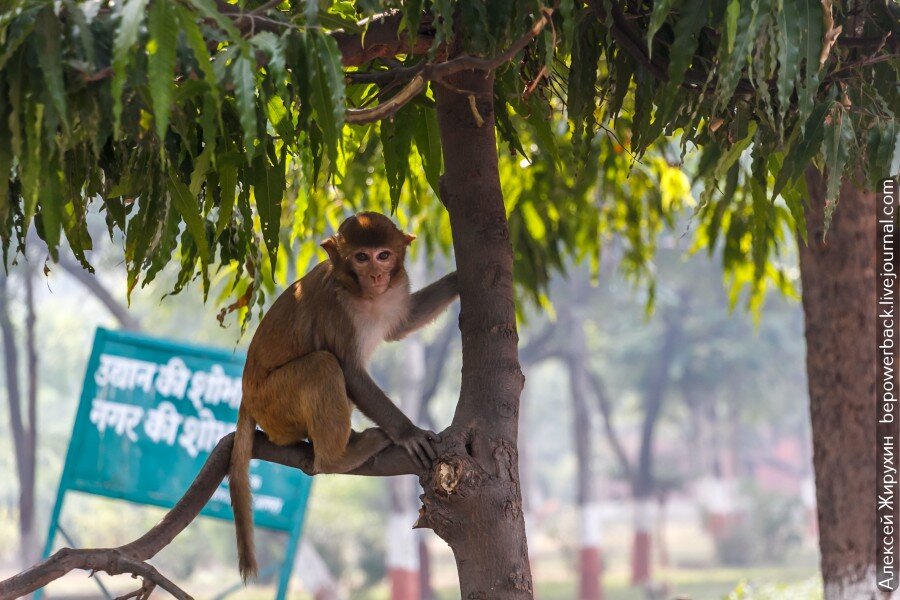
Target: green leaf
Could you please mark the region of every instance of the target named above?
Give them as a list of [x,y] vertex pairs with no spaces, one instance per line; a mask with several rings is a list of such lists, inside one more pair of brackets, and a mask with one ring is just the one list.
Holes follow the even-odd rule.
[[442,149],[440,144],[438,123],[435,111],[431,108],[419,107],[419,115],[414,124],[415,128],[414,137],[417,150],[422,162],[426,179],[436,195],[440,196],[440,177],[443,169],[442,160]]
[[275,77],[277,89],[282,89],[285,82],[285,54],[283,45],[284,38],[278,36],[271,32],[265,31],[254,35],[250,40],[251,45],[264,53],[267,59],[266,64],[266,69]]
[[716,103],[712,113],[717,114],[719,108],[729,102],[745,69],[750,51],[751,42],[755,39],[759,28],[759,21],[758,16],[759,4],[758,0],[741,3],[737,26],[737,34],[732,48],[727,44],[720,45],[719,52],[719,65],[717,70],[719,74],[719,79],[716,90]]
[[95,43],[93,34],[84,12],[84,7],[75,0],[63,0],[63,4],[66,16],[70,18],[72,23],[78,30],[79,40],[84,56],[88,63],[94,63],[96,59]]
[[726,9],[724,22],[725,26],[725,30],[726,46],[729,52],[733,52],[737,33],[738,23],[738,19],[740,12],[740,0],[729,0],[728,5]]
[[662,26],[671,9],[674,2],[673,0],[654,0],[650,20],[648,26],[646,38],[648,49],[648,55],[652,58],[653,44],[653,39],[658,31]]
[[8,109],[6,101],[6,90],[5,81],[0,76],[0,231],[4,230],[10,211],[10,203],[9,184],[13,157],[11,137],[8,128]]
[[708,0],[695,0],[695,1],[683,3],[681,16],[674,25],[674,39],[670,50],[668,76],[669,75],[669,86],[680,86],[684,79],[685,73],[691,64],[694,53],[698,45],[699,31],[707,22]]
[[172,174],[168,173],[168,186],[169,196],[172,202],[181,215],[185,223],[187,230],[191,235],[196,245],[201,263],[205,266],[209,258],[209,254],[206,234],[205,221],[200,212],[200,205],[198,201],[191,193],[188,187]]
[[142,287],[145,287],[153,281],[158,273],[169,263],[177,249],[181,220],[178,210],[170,204],[165,207],[166,216],[162,219],[165,224],[162,229],[157,248],[151,257],[145,271]]
[[772,205],[767,198],[766,190],[767,180],[766,160],[760,144],[756,144],[753,151],[751,171],[750,186],[753,209],[753,229],[752,254],[755,271],[755,277],[758,281],[763,275],[768,254],[770,233],[773,229],[772,222],[774,216],[770,210]]
[[239,119],[243,132],[245,151],[248,162],[252,160],[255,150],[258,133],[256,106],[255,61],[248,47],[236,57],[232,67],[232,75],[234,83],[236,103]]
[[37,53],[45,86],[53,107],[67,130],[69,126],[66,104],[62,65],[61,46],[61,29],[59,21],[53,12],[49,7],[38,16],[35,28],[40,42],[40,48]]
[[6,33],[5,39],[0,35],[3,43],[0,47],[0,69],[1,71],[9,60],[27,39],[34,29],[37,16],[44,10],[44,5],[40,4],[25,10],[16,16]]
[[397,112],[392,120],[383,120],[380,124],[380,133],[384,159],[385,171],[389,186],[392,213],[398,206],[403,185],[409,175],[409,156],[419,111],[408,105]]
[[218,9],[212,0],[190,0],[190,4],[201,14],[206,18],[215,22],[226,34],[229,39],[233,41],[243,40],[240,32],[229,18],[224,16]]
[[800,37],[799,16],[796,3],[791,0],[783,0],[782,5],[775,15],[777,25],[778,41],[778,54],[777,95],[780,108],[779,114],[780,118],[779,123],[782,123],[791,103],[791,95],[795,89],[800,69]]
[[[154,185],[136,200],[137,212],[128,222],[125,240],[125,254],[127,269],[127,296],[130,302],[130,295],[139,280],[142,270],[147,263],[147,256],[153,257],[162,236],[161,231],[165,225],[165,212],[169,204],[166,200],[165,194]],[[151,176],[158,176],[158,172],[153,172]]]
[[804,64],[805,77],[797,91],[799,109],[798,114],[801,124],[812,111],[819,85],[819,58],[824,40],[824,33],[823,10],[820,0],[784,0],[785,4],[793,2],[797,4],[798,16],[797,22],[800,28],[799,46]]
[[84,197],[83,186],[72,182],[71,175],[84,167],[72,153],[66,159],[66,166],[63,171],[67,174],[65,178],[65,190],[64,195],[67,199],[62,208],[62,224],[65,235],[72,252],[83,268],[93,273],[95,271],[88,261],[84,252],[93,248],[92,240],[87,227],[87,203]]
[[42,164],[42,130],[44,111],[44,105],[30,102],[25,107],[25,113],[26,144],[27,152],[24,156],[20,156],[20,178],[22,186],[22,196],[24,201],[23,214],[23,225],[26,230],[36,211],[41,190]]
[[602,48],[600,44],[602,33],[601,24],[593,14],[588,14],[577,23],[577,32],[573,41],[567,90],[568,114],[573,126],[572,138],[576,156],[583,157],[595,132],[596,123],[595,112],[597,108],[596,90],[598,67]]
[[157,135],[161,145],[159,150],[164,151],[165,139],[172,108],[178,30],[175,13],[169,0],[154,0],[150,8],[148,20],[149,38],[146,46],[148,57],[148,81],[152,103]]
[[756,121],[752,121],[748,124],[747,131],[747,136],[731,145],[719,159],[713,174],[713,179],[719,179],[726,173],[753,141],[757,131],[758,125]]
[[855,142],[852,121],[850,116],[839,102],[834,102],[832,109],[824,127],[823,152],[825,164],[827,169],[826,190],[826,201],[824,213],[824,223],[826,233],[829,227],[833,214],[838,202],[842,176],[847,165],[850,148]]
[[217,238],[222,233],[231,220],[234,209],[237,186],[237,167],[229,161],[220,160],[219,169],[220,202],[218,219],[216,224],[215,233]]
[[776,179],[771,197],[775,198],[787,185],[793,179],[801,176],[815,154],[820,150],[824,135],[825,119],[829,106],[829,102],[820,102],[813,110],[806,122],[801,128],[799,123],[792,137],[796,141],[789,143],[785,151],[785,158]]
[[43,161],[43,171],[40,192],[40,219],[43,238],[53,259],[58,260],[58,249],[60,241],[63,198],[58,159],[57,159],[54,152],[54,159]]
[[404,6],[405,10],[402,10],[401,31],[406,30],[409,37],[409,41],[411,48],[415,43],[418,36],[418,31],[420,24],[424,0],[404,0]]
[[121,10],[121,18],[114,43],[113,60],[113,76],[111,85],[113,102],[113,113],[114,133],[115,137],[119,138],[120,125],[122,110],[122,96],[127,76],[127,72],[132,51],[137,43],[139,29],[143,19],[148,0],[125,0]]
[[273,271],[276,263],[279,241],[279,236],[283,197],[285,189],[285,164],[280,161],[270,162],[266,152],[261,152],[253,159],[252,170],[253,192],[264,240],[268,251]]
[[306,34],[307,46],[307,54],[311,76],[311,102],[315,111],[316,119],[322,131],[328,155],[333,164],[337,162],[337,151],[340,141],[340,133],[343,126],[345,105],[344,75],[341,66],[340,53],[334,39],[315,30],[311,30]]
[[220,106],[219,83],[204,38],[193,13],[179,3],[174,5],[177,13],[178,26],[185,35],[185,39],[195,58],[217,106]]

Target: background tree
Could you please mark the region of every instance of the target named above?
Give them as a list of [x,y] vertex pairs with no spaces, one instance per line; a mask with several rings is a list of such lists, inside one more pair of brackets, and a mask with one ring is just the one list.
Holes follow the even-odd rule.
[[[803,223],[804,172],[810,164],[826,165],[821,222],[830,223],[841,184],[863,186],[887,175],[896,140],[896,7],[889,2],[725,1],[633,4],[595,0],[543,8],[523,1],[411,3],[379,18],[357,23],[391,4],[269,2],[244,4],[131,0],[118,4],[18,0],[0,19],[0,169],[10,181],[0,188],[3,251],[21,252],[32,221],[55,260],[63,233],[74,256],[87,265],[86,212],[103,208],[110,228],[124,233],[129,290],[151,281],[178,250],[181,268],[175,292],[198,278],[205,292],[213,288],[211,273],[234,276],[234,285],[219,287],[245,317],[262,304],[274,274],[303,271],[313,252],[296,248],[296,240],[310,240],[341,212],[334,199],[353,198],[354,171],[383,164],[392,206],[401,206],[405,186],[421,173],[447,209],[416,195],[399,217],[415,220],[427,244],[447,248],[451,242],[440,228],[449,221],[461,284],[463,387],[438,479],[424,477],[426,519],[458,554],[463,595],[493,588],[499,597],[529,597],[531,592],[516,472],[516,416],[521,379],[515,349],[512,247],[517,253],[516,281],[537,294],[567,254],[596,257],[607,214],[624,220],[637,264],[647,255],[663,205],[642,214],[628,197],[607,206],[590,191],[604,188],[591,166],[610,139],[639,158],[664,134],[678,132],[682,148],[702,147],[695,171],[703,187],[697,217],[704,245],[719,247],[735,290],[749,284],[751,304],[757,307],[767,286],[788,283],[778,264],[779,243]],[[870,586],[874,552],[842,552],[860,531],[827,507],[865,504],[874,483],[874,464],[850,491],[817,449],[824,575],[828,597],[856,597]],[[523,194],[512,208],[502,202],[495,130],[509,147],[567,180],[567,198]],[[555,145],[549,115],[563,100],[571,123],[570,148]],[[869,445],[863,431],[841,437],[846,455]],[[464,521],[492,543],[473,544],[451,525]],[[831,439],[836,419],[814,419],[814,439]],[[476,488],[479,493],[441,497],[450,482]],[[811,343],[810,380],[822,376],[817,344]],[[129,546],[134,558],[144,558],[160,540]],[[855,300],[858,307],[871,305],[866,287]],[[806,279],[805,294],[823,281]],[[509,506],[505,522],[493,506]],[[823,402],[812,393],[814,416]],[[490,563],[490,572],[469,569]]]

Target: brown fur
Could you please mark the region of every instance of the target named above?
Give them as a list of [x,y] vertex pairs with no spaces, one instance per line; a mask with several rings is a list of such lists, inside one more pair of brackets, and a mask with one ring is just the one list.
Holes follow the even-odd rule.
[[[250,344],[243,376],[243,394],[229,476],[241,574],[245,582],[257,572],[253,545],[251,496],[248,473],[255,427],[258,423],[272,442],[284,446],[308,439],[314,448],[315,473],[351,471],[394,441],[409,450],[416,444],[423,448],[426,433],[418,429],[390,402],[365,373],[364,364],[377,342],[402,337],[408,330],[424,324],[455,297],[455,276],[435,289],[436,283],[419,293],[432,289],[418,305],[411,304],[408,279],[403,263],[406,246],[415,238],[400,231],[388,218],[377,213],[363,213],[345,220],[336,234],[322,244],[330,256],[282,293],[262,320]],[[372,296],[359,281],[380,264],[353,264],[354,253],[371,249],[389,249],[397,255],[386,290]],[[383,429],[371,429],[359,434],[351,431],[350,418],[353,409],[350,398]]]

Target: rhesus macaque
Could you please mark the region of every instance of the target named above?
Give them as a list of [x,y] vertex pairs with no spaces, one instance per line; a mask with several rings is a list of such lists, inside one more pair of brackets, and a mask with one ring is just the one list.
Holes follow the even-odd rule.
[[[261,321],[250,345],[243,375],[243,395],[231,459],[229,479],[236,530],[240,573],[245,582],[256,573],[253,540],[249,464],[257,424],[274,444],[289,445],[308,439],[314,450],[314,473],[342,473],[351,471],[392,443],[403,447],[420,467],[426,469],[436,456],[431,442],[438,441],[436,434],[416,427],[391,401],[366,372],[367,361],[382,340],[398,340],[431,321],[455,299],[458,293],[455,271],[412,295],[404,265],[405,249],[416,237],[402,232],[383,214],[368,212],[347,218],[335,234],[321,244],[329,257],[281,294]],[[352,402],[379,426],[360,432],[351,431]]]

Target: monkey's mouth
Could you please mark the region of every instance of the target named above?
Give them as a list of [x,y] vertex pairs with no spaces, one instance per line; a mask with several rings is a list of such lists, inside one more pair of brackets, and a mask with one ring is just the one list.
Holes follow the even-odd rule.
[[379,295],[387,291],[389,287],[389,280],[385,280],[377,283],[371,281],[366,284],[361,285],[365,291],[372,294]]

